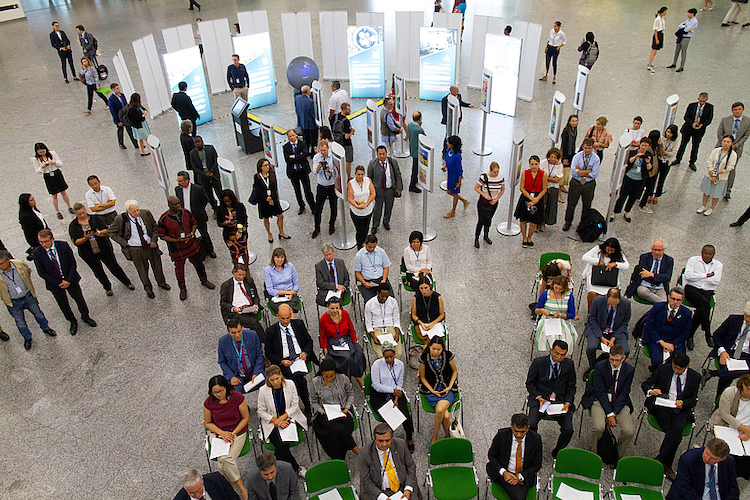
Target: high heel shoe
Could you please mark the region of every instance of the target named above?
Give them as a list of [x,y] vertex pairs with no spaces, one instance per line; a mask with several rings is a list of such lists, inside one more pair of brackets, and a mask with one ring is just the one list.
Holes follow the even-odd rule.
[[291,239],[291,236],[287,235],[285,236],[279,233],[278,236],[281,239],[287,240]]

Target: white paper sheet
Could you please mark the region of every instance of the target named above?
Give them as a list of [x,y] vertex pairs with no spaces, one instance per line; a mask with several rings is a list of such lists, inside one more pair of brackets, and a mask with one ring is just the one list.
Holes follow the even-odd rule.
[[368,283],[373,287],[376,288],[378,287],[380,283],[378,282],[369,281]]
[[287,442],[297,442],[298,440],[297,424],[293,422],[285,428],[278,427],[279,433],[282,441]]
[[561,500],[593,500],[594,498],[593,492],[587,491],[581,491],[576,489],[569,486],[565,483],[561,483],[560,486],[555,494],[555,496]]
[[341,410],[340,405],[336,404],[323,404],[324,410],[329,421],[339,418],[345,417],[345,414]]
[[383,335],[378,335],[376,336],[381,345],[382,346],[384,342],[387,342],[391,344],[395,345],[397,342],[391,334],[381,334]]
[[256,305],[251,305],[253,306],[249,306],[242,309],[241,314],[253,314],[257,312],[258,310],[258,306]]
[[729,359],[726,364],[727,370],[730,371],[748,371],[748,365],[746,360],[739,359]]
[[382,407],[378,409],[378,413],[393,430],[397,429],[406,419],[404,415],[398,407],[394,407],[393,401],[387,401]]
[[714,426],[714,434],[719,438],[725,441],[729,446],[730,450],[730,454],[738,456],[746,456],[745,448],[743,443],[739,436],[739,431],[730,427],[722,426]]
[[657,396],[655,399],[655,404],[656,406],[660,406],[668,408],[677,408],[676,403],[676,401],[669,400],[669,399]]
[[306,361],[303,360],[298,358],[298,359],[293,362],[290,366],[290,371],[293,373],[308,373],[307,365]]
[[290,300],[284,295],[280,296],[275,296],[271,298],[271,300],[273,303],[277,303],[286,302]]
[[334,350],[339,351],[348,351],[350,350],[348,344],[345,343],[344,345],[340,345],[334,344],[329,346]]
[[404,494],[400,491],[397,491],[388,498],[391,500],[401,500],[405,498],[403,495]]
[[667,360],[671,356],[671,352],[665,349],[663,349],[662,354],[662,362],[666,362]]
[[319,500],[343,500],[340,494],[336,488],[322,494],[318,495]]
[[600,349],[605,353],[609,353],[611,348],[607,345],[602,342],[600,342]]
[[263,373],[259,374],[258,374],[254,381],[249,382],[244,385],[244,389],[246,393],[250,392],[251,390],[261,384],[265,381],[265,377]]
[[[327,302],[330,298],[335,297],[339,299],[340,300],[342,296],[342,291],[337,291],[329,290],[325,298],[325,302]],[[336,493],[338,493],[337,490]],[[336,490],[331,490],[334,491]]]
[[547,318],[544,322],[544,330],[546,336],[558,336],[562,335],[562,324],[560,318]]
[[422,335],[426,336],[431,340],[434,336],[443,337],[445,336],[445,331],[443,323],[438,323],[430,329],[426,330],[420,326],[420,328]]
[[642,500],[641,496],[637,494],[621,494],[620,497],[621,500]]
[[211,449],[210,460],[221,456],[229,455],[230,443],[225,441],[219,437],[213,437],[211,440]]
[[565,405],[562,403],[558,403],[556,404],[551,404],[547,407],[546,411],[547,415],[551,416],[563,414],[568,412],[563,409]]

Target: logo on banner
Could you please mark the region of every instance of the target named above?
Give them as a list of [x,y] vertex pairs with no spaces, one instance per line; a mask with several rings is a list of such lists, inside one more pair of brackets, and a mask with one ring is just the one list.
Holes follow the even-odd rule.
[[378,34],[373,28],[368,26],[364,26],[359,28],[356,33],[355,38],[356,43],[361,49],[366,50],[372,48],[378,41]]

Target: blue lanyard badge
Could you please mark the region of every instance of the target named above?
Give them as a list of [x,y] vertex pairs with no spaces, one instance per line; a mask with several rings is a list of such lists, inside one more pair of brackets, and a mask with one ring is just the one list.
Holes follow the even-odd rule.
[[385,326],[386,312],[386,305],[385,303],[381,303],[380,305],[381,311],[381,317],[382,321],[384,327]]
[[240,375],[244,377],[244,370],[242,366],[242,359],[241,355],[244,351],[244,334],[241,341],[241,343],[240,350],[238,351],[236,346],[236,342],[232,339],[232,345],[237,355],[239,362]]
[[389,367],[388,369],[393,379],[395,385],[398,385],[398,382],[397,377],[395,373],[395,363],[393,369],[392,369]]
[[[377,270],[373,261],[370,253],[369,252],[365,252],[367,253],[365,254],[370,262],[373,272],[377,273]],[[374,252],[373,253],[374,255]]]

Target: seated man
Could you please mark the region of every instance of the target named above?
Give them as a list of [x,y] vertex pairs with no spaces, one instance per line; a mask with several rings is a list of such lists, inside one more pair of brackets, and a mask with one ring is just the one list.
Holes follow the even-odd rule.
[[377,292],[377,287],[380,283],[388,281],[389,270],[391,263],[385,251],[377,245],[377,238],[374,234],[370,234],[365,239],[365,246],[356,253],[353,267],[358,284],[361,285],[361,293],[365,303],[375,296]]
[[587,389],[581,402],[582,407],[586,409],[590,408],[593,425],[591,436],[591,451],[597,453],[598,442],[606,429],[618,426],[621,430],[618,442],[618,457],[624,457],[628,445],[633,437],[634,429],[632,417],[633,406],[630,395],[634,372],[634,368],[625,361],[625,353],[623,347],[619,345],[614,345],[609,352],[609,359],[600,361],[595,365],[594,372],[593,385]]
[[244,264],[236,264],[232,270],[233,277],[223,283],[220,287],[220,310],[225,323],[232,318],[237,318],[243,327],[255,331],[261,342],[265,342],[265,332],[259,320],[260,316],[259,307],[261,303],[253,278],[249,275],[248,266]]
[[315,264],[316,285],[318,290],[316,297],[316,302],[319,306],[326,307],[326,298],[328,293],[337,291],[342,293],[340,298],[343,302],[344,297],[349,293],[350,278],[349,273],[342,259],[334,258],[335,253],[335,249],[331,244],[325,243],[322,249],[324,259]]
[[257,334],[251,330],[242,328],[238,319],[234,318],[227,321],[227,329],[228,333],[220,338],[218,344],[218,362],[222,370],[223,375],[236,390],[241,393],[245,392],[243,386],[261,374],[265,375],[265,367],[263,353]]
[[248,500],[300,500],[299,489],[297,475],[289,463],[277,460],[273,452],[265,451],[256,458],[257,469],[251,470],[247,482]]
[[675,352],[686,352],[686,342],[690,334],[690,326],[692,318],[692,312],[682,304],[684,293],[682,286],[674,286],[670,292],[668,302],[661,302],[654,305],[648,313],[642,335],[642,344],[648,347],[652,368],[656,367],[671,356]]
[[536,358],[532,363],[529,369],[526,382],[526,387],[529,394],[529,427],[536,432],[538,424],[550,404],[563,404],[562,413],[551,417],[559,424],[561,431],[556,446],[552,452],[553,457],[557,456],[558,451],[567,446],[573,434],[572,417],[576,387],[576,378],[573,360],[566,358],[569,344],[560,340],[555,340],[550,351],[550,355]]
[[678,352],[671,357],[671,363],[661,364],[641,386],[644,393],[647,397],[645,404],[649,411],[654,416],[665,435],[656,459],[663,464],[666,477],[674,482],[675,475],[672,466],[676,452],[682,439],[683,428],[690,422],[694,420],[692,410],[696,404],[701,377],[696,371],[689,368],[690,359],[685,352]]
[[714,347],[710,329],[710,301],[721,280],[723,267],[722,263],[714,258],[715,248],[711,245],[704,245],[700,256],[694,256],[688,259],[683,276],[683,282],[685,289],[685,296],[695,309],[692,319],[688,348],[692,350],[694,333],[700,325],[705,334],[707,345],[712,348]]
[[374,429],[374,440],[362,448],[358,456],[360,480],[359,496],[361,500],[386,500],[397,491],[402,492],[403,496],[407,500],[414,494],[416,499],[420,498],[417,481],[415,464],[404,440],[393,437],[393,433],[387,423],[380,423]]
[[525,500],[529,490],[537,484],[537,476],[542,464],[542,442],[540,436],[534,431],[530,429],[527,416],[521,413],[512,415],[510,427],[499,429],[488,452],[489,461],[486,467],[488,476],[493,482],[501,487],[511,500]]
[[749,370],[736,370],[730,371],[726,368],[727,360],[732,359],[750,361],[750,301],[744,305],[743,315],[730,315],[713,334],[716,350],[716,354],[719,358],[717,396],[721,394],[731,383],[734,379],[746,374]]
[[377,295],[366,302],[364,314],[366,330],[372,341],[372,346],[379,359],[383,356],[378,336],[392,334],[396,358],[402,358],[402,345],[400,341],[401,336],[399,307],[396,299],[390,296],[390,285],[387,283],[381,283],[377,288]]
[[657,240],[652,243],[651,252],[642,254],[639,259],[640,272],[630,284],[627,289],[626,296],[631,297],[636,293],[640,297],[653,303],[662,302],[667,302],[667,294],[673,271],[674,263],[674,259],[670,256],[664,253],[665,248],[663,241]]
[[678,467],[678,473],[665,499],[670,500],[703,499],[740,500],[740,493],[735,472],[734,459],[729,454],[729,447],[726,442],[718,438],[711,438],[703,448],[695,448],[688,450],[680,456]]
[[183,487],[174,498],[174,500],[205,499],[208,494],[212,500],[240,500],[240,498],[226,478],[219,472],[214,472],[201,476],[196,469],[192,469],[184,476],[183,483]]
[[299,359],[305,362],[309,361],[318,364],[313,348],[313,342],[303,321],[294,318],[294,312],[288,304],[281,304],[278,310],[277,317],[279,321],[269,327],[266,333],[266,341],[265,348],[266,356],[270,363],[279,366],[284,377],[293,381],[296,387],[306,416],[310,416],[310,406],[308,386],[305,377],[307,371],[298,371],[292,372],[290,368],[293,362]]
[[596,362],[596,352],[603,344],[609,347],[616,345],[622,346],[626,356],[629,355],[628,336],[628,325],[631,315],[631,306],[628,298],[621,298],[620,291],[616,288],[610,288],[605,296],[598,296],[592,301],[587,322],[585,327],[584,334],[587,338],[587,356],[589,365],[584,374],[584,381],[588,379],[588,372],[593,369]]

